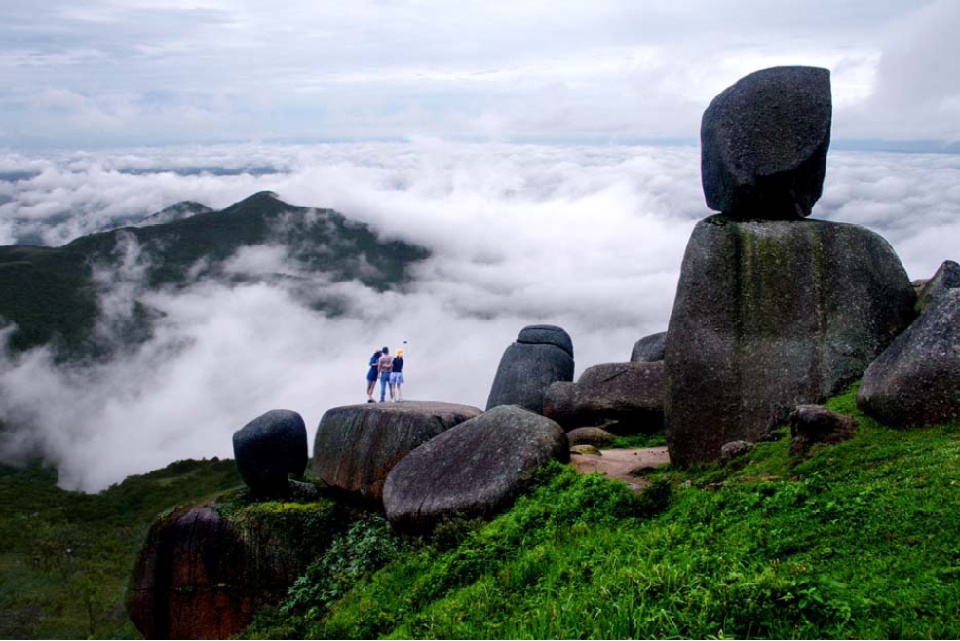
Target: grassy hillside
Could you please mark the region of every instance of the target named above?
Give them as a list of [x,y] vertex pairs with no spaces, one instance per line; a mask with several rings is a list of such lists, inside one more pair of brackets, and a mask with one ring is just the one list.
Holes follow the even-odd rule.
[[[489,523],[450,525],[432,541],[403,541],[376,527],[350,533],[355,542],[378,536],[386,542],[372,547],[383,557],[371,560],[363,545],[344,546],[320,559],[292,591],[286,604],[262,612],[246,635],[256,638],[308,636],[319,638],[408,637],[446,638],[853,637],[960,637],[960,427],[952,425],[907,432],[889,430],[856,412],[853,390],[829,402],[833,408],[859,417],[860,435],[847,443],[816,447],[810,458],[795,462],[788,457],[788,437],[761,445],[745,460],[732,467],[712,467],[686,472],[664,470],[654,473],[654,490],[637,500],[623,484],[592,476],[578,476],[558,464],[542,473],[534,490],[505,514]],[[368,568],[351,574],[341,567]]]
[[149,525],[159,512],[180,504],[192,502],[241,484],[232,460],[178,461],[165,469],[129,478],[97,495],[62,490],[56,486],[56,472],[35,465],[23,471],[0,467],[0,575],[0,638],[131,638],[139,636],[122,607],[122,596],[135,557]]
[[[91,344],[91,332],[97,319],[96,291],[91,279],[91,264],[115,265],[117,241],[121,234],[131,234],[149,255],[150,265],[146,277],[148,286],[181,285],[198,275],[218,276],[219,263],[246,245],[279,244],[287,246],[293,258],[307,266],[312,271],[327,274],[333,281],[356,280],[381,291],[405,282],[409,265],[428,256],[426,249],[397,241],[383,241],[365,225],[353,222],[333,210],[296,207],[285,203],[269,192],[261,192],[222,210],[202,213],[172,222],[141,227],[128,227],[82,237],[60,248],[28,246],[0,246],[0,319],[16,322],[19,328],[10,341],[15,351],[57,340],[64,353],[96,356],[103,347]],[[131,328],[131,339],[150,335],[143,326],[150,316],[149,310],[140,309],[139,326]],[[207,261],[205,270],[190,272],[201,261]]]

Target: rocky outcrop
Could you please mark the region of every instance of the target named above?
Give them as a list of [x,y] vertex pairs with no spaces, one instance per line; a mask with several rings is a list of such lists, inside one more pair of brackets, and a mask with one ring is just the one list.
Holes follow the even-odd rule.
[[128,613],[139,631],[148,639],[226,639],[243,631],[261,606],[281,600],[289,587],[324,548],[343,518],[333,503],[324,501],[305,504],[254,504],[230,512],[222,506],[208,504],[176,510],[153,523],[135,566],[126,604]]
[[822,193],[830,135],[832,107],[829,70],[820,68],[795,66],[770,68],[749,74],[714,98],[703,116],[701,131],[702,152],[701,165],[703,186],[708,207],[738,218],[755,219],[798,219],[808,216]]
[[789,417],[789,421],[792,439],[790,449],[791,455],[802,455],[808,452],[812,445],[819,442],[832,443],[840,442],[853,437],[858,429],[857,421],[852,417],[840,414],[820,405],[798,405]]
[[939,302],[951,289],[960,288],[960,264],[953,261],[947,260],[942,263],[940,267],[932,278],[924,282],[919,291],[916,307],[918,313],[923,311]]
[[444,517],[458,515],[469,517],[488,516],[509,505],[528,483],[536,471],[551,460],[568,460],[569,446],[565,433],[555,422],[516,406],[498,406],[437,436],[414,450],[395,466],[388,476],[383,492],[383,501],[388,520],[402,527],[428,528]]
[[719,214],[698,223],[687,246],[670,323],[666,349],[666,421],[671,460],[680,467],[717,459],[722,444],[735,440],[756,440],[780,423],[797,404],[821,402],[855,380],[912,320],[915,295],[898,257],[883,238],[859,226],[814,220],[739,222]]
[[486,405],[487,410],[503,405],[516,405],[542,415],[545,392],[555,381],[572,381],[574,372],[573,347],[569,335],[561,328],[549,325],[532,325],[521,330],[517,341],[508,347],[501,360]]
[[384,483],[390,470],[413,449],[455,426],[482,413],[480,409],[470,406],[436,402],[412,402],[356,405],[333,408],[324,414],[315,437],[313,468],[318,477],[331,487],[354,494],[365,500],[377,501],[381,499]]
[[938,303],[930,307],[877,358],[866,371],[857,398],[858,406],[868,414],[891,426],[906,427],[944,423],[960,419],[960,289],[951,289],[944,294]]
[[288,475],[302,476],[306,468],[308,456],[307,434],[303,419],[298,413],[288,410],[271,410],[253,420],[233,435],[234,454],[239,474],[256,497],[283,497],[289,495]]
[[597,447],[611,445],[615,439],[614,435],[602,429],[594,427],[583,427],[572,430],[566,434],[571,447],[579,445],[591,445]]
[[635,344],[631,356],[631,362],[655,362],[664,360],[664,352],[667,332],[661,332],[639,339]]
[[732,460],[743,456],[751,452],[756,447],[753,443],[748,441],[738,440],[726,443],[721,447],[720,458],[722,462],[728,462]]
[[544,414],[568,430],[578,427],[599,425],[609,421],[617,422],[616,431],[631,433],[651,433],[663,429],[664,380],[664,362],[610,363],[588,367],[575,383],[556,383],[549,388],[544,403]]

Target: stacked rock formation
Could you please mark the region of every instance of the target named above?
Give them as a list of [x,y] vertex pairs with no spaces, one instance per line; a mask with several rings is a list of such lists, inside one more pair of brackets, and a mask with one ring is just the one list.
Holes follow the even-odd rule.
[[521,330],[516,341],[507,348],[500,362],[486,405],[487,410],[503,405],[516,405],[539,414],[543,414],[544,397],[549,386],[558,381],[572,381],[574,372],[573,344],[569,335],[562,328],[551,325],[530,325]]
[[330,486],[368,501],[380,502],[384,483],[390,471],[414,449],[455,426],[482,413],[479,408],[458,404],[416,401],[399,404],[367,404],[338,407],[328,410],[322,418],[315,439],[313,468],[318,477]]
[[649,362],[611,363],[596,365],[585,370],[575,383],[567,382],[554,383],[548,390],[544,402],[544,414],[568,430],[580,427],[596,426],[609,422],[617,423],[609,428],[622,433],[653,433],[663,429],[664,382],[664,362]]
[[287,496],[290,492],[289,475],[302,476],[306,468],[308,456],[306,428],[303,419],[298,413],[288,410],[271,410],[253,420],[233,435],[234,454],[239,474],[255,496],[263,498],[277,498]]
[[810,67],[778,67],[748,75],[715,98],[704,115],[702,129],[702,181],[708,205],[723,212],[697,223],[685,253],[665,347],[666,381],[665,418],[671,460],[680,467],[718,459],[722,445],[734,440],[756,440],[772,430],[797,404],[818,403],[856,379],[912,320],[915,294],[897,255],[882,237],[856,225],[805,219],[822,193],[831,117],[829,71]]

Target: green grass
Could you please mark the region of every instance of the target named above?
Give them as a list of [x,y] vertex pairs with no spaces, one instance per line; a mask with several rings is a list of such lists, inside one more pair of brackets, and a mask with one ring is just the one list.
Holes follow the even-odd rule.
[[139,636],[122,607],[124,592],[136,552],[142,544],[147,528],[161,511],[236,487],[240,482],[233,460],[180,461],[161,470],[128,478],[123,482],[95,495],[62,490],[56,486],[56,472],[36,465],[23,470],[0,467],[0,595],[0,638],[135,638]]
[[[789,438],[759,445],[746,459],[727,467],[712,466],[686,472],[667,469],[653,473],[654,490],[637,500],[623,484],[554,465],[542,472],[533,490],[499,518],[435,540],[411,541],[380,569],[362,573],[342,597],[322,600],[321,607],[291,606],[267,611],[246,633],[251,637],[296,636],[339,638],[535,638],[758,637],[767,638],[958,637],[960,630],[960,430],[954,425],[904,432],[887,429],[855,411],[855,387],[829,404],[860,419],[860,433],[847,443],[816,446],[809,457],[798,462],[788,456]],[[299,591],[322,590],[326,579],[320,574],[302,579]]]

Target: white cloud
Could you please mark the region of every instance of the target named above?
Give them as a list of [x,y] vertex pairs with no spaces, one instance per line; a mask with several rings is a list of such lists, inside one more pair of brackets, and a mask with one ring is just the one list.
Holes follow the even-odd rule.
[[[277,245],[244,248],[227,262],[226,272],[254,278],[234,285],[203,281],[185,289],[144,292],[136,275],[147,257],[128,245],[124,271],[103,274],[104,300],[118,319],[130,313],[134,294],[164,313],[153,341],[109,364],[58,369],[44,350],[0,361],[0,419],[32,425],[33,434],[61,470],[64,485],[93,489],[186,456],[230,455],[230,434],[263,411],[284,406],[303,414],[312,433],[326,408],[363,400],[366,358],[379,345],[408,345],[408,396],[483,405],[501,353],[524,324],[549,321],[565,326],[574,339],[578,372],[595,363],[626,360],[635,339],[666,328],[684,246],[695,221],[706,215],[696,147],[564,146],[452,143],[426,138],[407,143],[199,146],[90,154],[66,153],[49,157],[0,154],[0,168],[41,170],[40,175],[14,183],[12,203],[0,206],[0,228],[42,229],[49,239],[69,240],[78,233],[189,198],[220,208],[260,190],[273,190],[293,205],[331,207],[370,225],[383,236],[426,245],[435,252],[401,291],[380,293],[353,283],[334,284],[306,273]],[[831,152],[825,192],[815,216],[861,223],[885,235],[900,253],[911,278],[929,277],[944,258],[956,258],[960,227],[960,156]],[[168,170],[215,166],[270,168],[276,174],[182,175]],[[306,300],[331,296],[346,303],[345,315],[329,320],[307,306]],[[258,282],[258,277],[280,273],[293,277]]]

